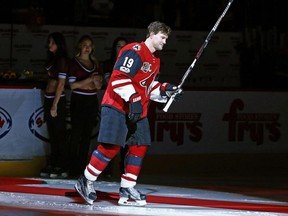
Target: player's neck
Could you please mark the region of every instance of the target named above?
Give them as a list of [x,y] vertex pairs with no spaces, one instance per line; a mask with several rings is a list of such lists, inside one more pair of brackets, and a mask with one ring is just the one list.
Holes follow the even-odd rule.
[[145,43],[145,44],[152,54],[153,53],[156,51],[156,50],[152,44],[149,38],[147,38],[144,43]]

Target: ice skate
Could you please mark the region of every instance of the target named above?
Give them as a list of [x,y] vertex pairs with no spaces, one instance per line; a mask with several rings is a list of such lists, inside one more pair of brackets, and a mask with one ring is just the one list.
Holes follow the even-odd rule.
[[146,201],[146,195],[140,193],[139,191],[132,187],[130,188],[125,188],[121,187],[119,191],[119,198],[120,196],[118,203],[120,205],[131,206],[144,206],[147,204]]
[[93,205],[93,203],[96,199],[97,197],[96,192],[93,185],[93,182],[87,179],[86,178],[85,176],[81,175],[78,180],[78,181],[74,186],[74,187],[77,191],[88,204]]

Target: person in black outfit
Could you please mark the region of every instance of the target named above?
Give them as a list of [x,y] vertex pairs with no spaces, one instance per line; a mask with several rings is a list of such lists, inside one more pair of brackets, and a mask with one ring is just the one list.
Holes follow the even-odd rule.
[[65,84],[67,72],[67,64],[68,60],[66,42],[64,36],[58,32],[54,32],[49,35],[47,40],[48,50],[48,60],[45,66],[48,76],[47,87],[46,85],[44,100],[44,119],[46,122],[49,135],[50,143],[50,156],[47,160],[47,166],[40,171],[40,177],[60,178],[64,178],[68,177],[67,166],[66,167],[67,155],[67,145],[66,138],[67,134],[66,125],[66,110]]
[[79,175],[87,165],[88,156],[93,128],[97,125],[97,117],[99,110],[99,104],[97,92],[102,86],[103,77],[99,70],[99,65],[97,60],[94,56],[95,49],[92,38],[88,35],[84,35],[79,40],[77,46],[77,54],[71,61],[69,64],[69,83],[72,90],[70,107],[71,121],[70,160],[70,175],[75,176]]

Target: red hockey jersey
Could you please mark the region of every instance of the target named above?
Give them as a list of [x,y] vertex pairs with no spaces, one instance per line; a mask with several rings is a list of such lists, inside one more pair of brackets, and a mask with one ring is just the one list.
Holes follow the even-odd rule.
[[113,69],[112,75],[109,82],[102,101],[102,106],[111,106],[125,113],[129,113],[129,99],[132,94],[137,93],[141,95],[141,102],[143,106],[143,111],[142,118],[147,117],[147,112],[149,101],[150,99],[159,102],[165,103],[167,99],[162,98],[160,94],[160,83],[156,79],[159,72],[160,66],[160,59],[156,53],[151,53],[147,46],[146,46],[144,42],[139,43],[133,43],[129,44],[122,48],[119,54],[116,62]]

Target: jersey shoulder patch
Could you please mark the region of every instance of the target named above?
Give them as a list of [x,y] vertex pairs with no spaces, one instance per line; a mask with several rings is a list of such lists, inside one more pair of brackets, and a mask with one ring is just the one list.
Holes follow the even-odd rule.
[[141,49],[141,45],[138,43],[132,46],[132,48],[136,51],[140,51]]

